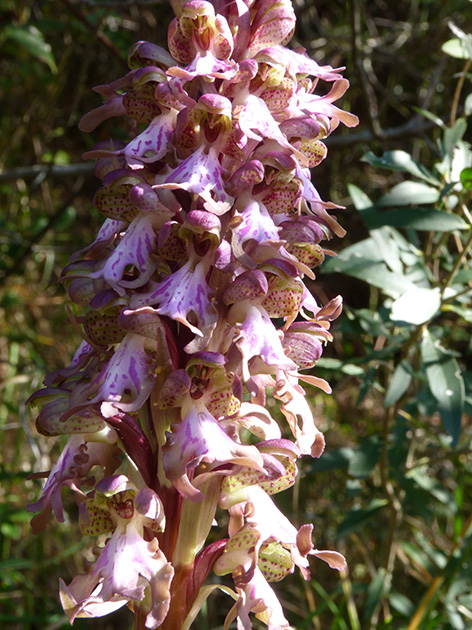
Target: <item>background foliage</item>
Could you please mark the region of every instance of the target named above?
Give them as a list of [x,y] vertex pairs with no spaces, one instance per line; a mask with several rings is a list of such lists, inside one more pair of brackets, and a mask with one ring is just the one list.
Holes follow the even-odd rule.
[[[346,65],[351,87],[342,106],[362,118],[356,131],[337,131],[330,140],[328,158],[313,174],[321,195],[347,207],[338,214],[349,235],[331,246],[341,254],[324,262],[314,288],[321,302],[341,293],[346,306],[333,343],[315,369],[333,384],[333,396],[309,392],[328,446],[321,460],[305,463],[294,496],[281,497],[297,522],[314,521],[318,548],[337,548],[348,556],[349,572],[341,577],[316,564],[311,582],[305,583],[297,576],[281,584],[280,595],[297,629],[378,630],[387,628],[461,630],[472,627],[472,563],[471,340],[471,210],[472,185],[471,114],[472,5],[469,0],[400,0],[392,4],[383,0],[294,0],[299,25],[293,44],[303,45],[321,64]],[[77,344],[77,334],[66,322],[66,294],[58,279],[69,255],[91,241],[102,220],[91,203],[98,184],[90,164],[81,162],[80,155],[106,136],[127,136],[109,120],[91,138],[77,131],[79,117],[101,102],[90,88],[123,75],[127,50],[139,38],[165,45],[166,29],[172,14],[165,0],[46,0],[40,1],[0,0],[0,425],[3,445],[0,456],[0,624],[11,629],[51,630],[69,627],[58,602],[57,581],[83,570],[82,557],[90,557],[90,543],[77,533],[73,504],[67,522],[33,539],[24,505],[38,498],[39,481],[25,479],[33,471],[48,470],[60,446],[35,435],[34,416],[24,403],[47,373],[67,363]],[[214,598],[196,623],[201,630],[220,627],[228,602]],[[109,619],[75,623],[79,629],[129,628],[130,618],[122,610]]]

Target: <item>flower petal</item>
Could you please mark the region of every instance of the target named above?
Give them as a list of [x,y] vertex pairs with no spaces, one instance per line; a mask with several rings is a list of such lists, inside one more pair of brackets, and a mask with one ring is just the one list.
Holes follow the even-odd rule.
[[264,463],[261,455],[255,446],[248,446],[237,443],[228,435],[213,416],[203,407],[199,411],[196,405],[192,405],[182,421],[178,424],[172,426],[172,432],[167,434],[167,441],[163,449],[163,462],[167,477],[184,496],[192,501],[199,501],[204,495],[192,485],[188,476],[200,463],[204,462],[212,467],[222,464],[233,464],[263,470]]
[[76,576],[68,587],[61,579],[60,584],[60,596],[64,610],[73,622],[76,618],[100,617],[120,608],[131,600],[143,601],[147,587],[151,587],[151,607],[146,620],[146,628],[157,628],[166,616],[170,601],[169,587],[173,574],[173,568],[158,548],[156,538],[149,542],[144,541],[132,521],[124,528],[118,527],[103,550],[99,558],[89,573]]

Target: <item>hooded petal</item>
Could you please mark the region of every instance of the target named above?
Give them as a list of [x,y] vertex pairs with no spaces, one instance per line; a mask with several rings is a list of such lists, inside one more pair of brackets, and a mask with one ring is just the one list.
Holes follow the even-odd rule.
[[223,171],[216,153],[212,148],[205,154],[205,147],[201,147],[172,171],[163,184],[156,185],[157,188],[181,189],[200,196],[204,201],[205,209],[218,215],[222,215],[229,210],[233,202],[233,198],[226,193],[223,178]]
[[[128,333],[120,344],[112,357],[99,375],[84,389],[78,392],[76,404],[80,405],[101,403],[101,412],[105,418],[115,415],[117,409],[128,412],[135,412],[144,404],[154,384],[155,379],[154,372],[155,360],[146,349],[148,341],[144,336]],[[95,396],[86,403],[82,400],[87,394],[91,395],[96,392]]]
[[173,425],[171,433],[167,433],[167,441],[163,449],[164,468],[167,476],[184,496],[192,501],[200,501],[203,497],[202,493],[191,484],[189,474],[203,461],[213,467],[223,464],[234,464],[240,466],[246,466],[259,470],[263,469],[263,459],[256,447],[243,445],[236,442],[228,435],[213,416],[203,407],[199,410],[196,405],[192,405],[182,421],[178,425]]
[[[147,282],[157,267],[157,264],[150,255],[156,247],[156,235],[154,229],[157,217],[150,213],[146,215],[140,215],[133,220],[125,234],[113,252],[107,260],[103,268],[89,275],[93,278],[101,278],[121,296],[126,295],[126,289],[141,287]],[[125,273],[130,266],[136,271],[137,276],[127,280]]]
[[210,291],[206,279],[206,275],[208,268],[208,261],[204,259],[196,265],[193,260],[189,260],[185,265],[158,284],[156,288],[147,294],[135,294],[131,299],[131,308],[137,308],[144,306],[156,307],[156,313],[167,316],[187,326],[194,333],[201,336],[208,333],[215,325],[217,317],[216,310],[210,299]]
[[242,371],[245,381],[250,378],[249,360],[259,355],[267,366],[279,366],[286,370],[296,369],[296,365],[284,353],[279,334],[264,308],[260,305],[252,304],[248,299],[232,306],[228,315],[229,321],[243,321],[238,326],[239,334],[235,342],[242,355]]

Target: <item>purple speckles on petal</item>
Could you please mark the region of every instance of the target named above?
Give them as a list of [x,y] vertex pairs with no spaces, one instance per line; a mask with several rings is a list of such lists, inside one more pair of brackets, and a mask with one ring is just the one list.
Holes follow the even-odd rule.
[[[157,266],[150,256],[156,245],[156,237],[154,226],[156,220],[153,214],[148,215],[139,216],[131,223],[127,231],[105,264],[103,268],[89,275],[93,278],[101,278],[120,295],[125,295],[127,288],[134,288],[144,285],[149,279]],[[131,268],[136,272],[136,276],[128,280],[124,272]]]
[[[207,261],[203,261],[195,265],[194,261],[190,260],[183,267],[166,278],[154,290],[146,294],[134,294],[130,304],[132,309],[144,306],[153,306],[158,314],[167,316],[187,326],[190,330],[198,335],[207,335],[216,322],[216,311],[210,299],[210,291],[205,278],[208,267]],[[192,313],[195,319],[194,324],[189,319]]]
[[192,501],[198,501],[203,498],[202,493],[190,483],[188,472],[194,469],[202,462],[214,466],[226,462],[230,462],[259,470],[263,469],[263,460],[255,447],[239,444],[230,437],[208,411],[203,407],[199,410],[195,407],[191,407],[183,420],[173,428],[172,432],[167,434],[167,442],[163,450],[164,466],[167,475],[181,493]]
[[88,388],[91,393],[95,393],[89,404],[101,403],[101,413],[106,417],[113,415],[117,409],[129,412],[137,411],[148,397],[154,383],[154,359],[146,350],[146,338],[139,335],[128,333],[120,344],[112,358],[95,380],[91,382]]
[[165,183],[159,185],[158,187],[173,189],[181,189],[200,196],[204,201],[204,205],[207,210],[221,216],[230,209],[233,198],[226,193],[222,175],[222,168],[215,153],[210,149],[207,154],[202,147],[179,165],[166,179]]

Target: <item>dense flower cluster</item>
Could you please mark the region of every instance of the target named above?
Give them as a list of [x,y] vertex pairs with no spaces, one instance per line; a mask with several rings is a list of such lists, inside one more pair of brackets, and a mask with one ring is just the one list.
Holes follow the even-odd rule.
[[[40,500],[31,506],[33,531],[43,530],[52,513],[63,521],[61,494],[64,485],[76,494],[83,534],[109,536],[88,572],[60,585],[61,602],[69,618],[102,616],[126,604],[136,613],[136,628],[189,628],[203,601],[215,586],[203,585],[211,570],[218,575],[232,574],[235,588],[223,587],[236,600],[226,619],[226,628],[236,618],[239,629],[251,629],[250,612],[274,630],[290,627],[270,583],[280,580],[297,566],[308,579],[308,557],[314,554],[339,570],[345,563],[340,553],[314,550],[310,524],[297,530],[274,504],[270,496],[294,484],[298,458],[302,455],[321,456],[325,440],[315,424],[300,381],[330,391],[327,382],[299,371],[315,366],[330,335],[329,324],[341,312],[340,298],[320,307],[302,282],[325,257],[321,241],[344,233],[310,181],[310,172],[327,154],[323,140],[340,124],[355,126],[357,118],[332,104],[349,86],[338,69],[319,65],[300,50],[284,48],[294,32],[295,14],[289,0],[179,0],[168,32],[169,53],[156,45],[139,41],[129,52],[130,73],[115,82],[96,88],[105,103],[82,118],[81,129],[89,131],[111,116],[125,116],[132,123],[130,142],[103,142],[84,157],[96,159],[96,173],[104,182],[95,197],[95,206],[106,218],[93,244],[74,255],[64,273],[71,299],[87,313],[73,320],[84,338],[69,366],[46,377],[45,388],[32,396],[32,403],[43,405],[36,424],[43,435],[70,434],[62,455],[49,475]],[[266,408],[267,395],[277,400],[294,440],[290,440]],[[205,545],[211,526],[226,513],[226,537]]]

